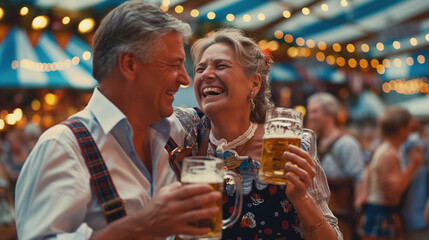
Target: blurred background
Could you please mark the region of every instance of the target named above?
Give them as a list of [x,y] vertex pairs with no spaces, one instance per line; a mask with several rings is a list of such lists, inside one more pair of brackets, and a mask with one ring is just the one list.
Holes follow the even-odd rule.
[[[277,106],[292,107],[306,113],[306,100],[311,94],[322,91],[331,93],[341,100],[342,108],[337,117],[341,127],[357,136],[363,151],[375,149],[374,140],[377,119],[387,107],[396,105],[405,106],[424,126],[429,120],[429,0],[191,0],[147,0],[165,11],[190,24],[194,33],[185,49],[188,55],[185,64],[189,74],[193,76],[193,64],[189,54],[189,47],[194,40],[219,27],[233,27],[242,29],[258,42],[260,49],[273,58],[274,62],[270,75],[273,100]],[[92,55],[91,46],[93,35],[103,16],[124,0],[2,0],[0,7],[0,152],[6,167],[0,174],[0,189],[8,185],[12,190],[21,165],[41,132],[83,108],[90,98],[96,83],[92,76]],[[197,107],[192,84],[180,90],[175,97],[174,106]],[[7,234],[1,227],[13,218],[13,210],[9,216],[6,208],[0,216],[0,233]],[[11,201],[0,192],[0,201]],[[8,179],[8,184],[1,179]]]

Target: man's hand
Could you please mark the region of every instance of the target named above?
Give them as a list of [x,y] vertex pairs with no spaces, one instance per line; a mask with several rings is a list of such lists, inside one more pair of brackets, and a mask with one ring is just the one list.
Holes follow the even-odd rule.
[[221,200],[221,195],[219,192],[211,191],[211,187],[206,184],[196,184],[184,185],[177,182],[163,188],[154,196],[153,200],[146,205],[142,211],[138,213],[140,219],[140,223],[145,230],[145,232],[149,231],[153,236],[162,237],[179,234],[194,235],[200,235],[207,234],[212,229],[206,228],[199,228],[189,225],[190,222],[194,222],[203,219],[212,217],[222,210],[217,207],[203,208],[203,206]]

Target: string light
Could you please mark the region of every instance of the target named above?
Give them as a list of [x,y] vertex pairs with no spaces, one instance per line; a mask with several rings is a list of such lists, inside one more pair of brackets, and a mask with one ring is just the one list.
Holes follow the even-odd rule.
[[264,21],[265,19],[266,18],[264,13],[259,13],[257,17],[260,21]]
[[379,41],[376,45],[377,50],[382,51],[384,50],[384,44],[380,42]]
[[302,7],[302,13],[305,15],[309,15],[311,11],[310,10],[308,7],[304,7],[303,9]]
[[328,5],[325,3],[321,5],[321,9],[324,11],[328,11],[329,9]]
[[248,22],[252,21],[251,20],[251,16],[248,14],[244,14],[243,17],[243,21]]
[[275,38],[279,39],[283,38],[283,32],[279,30],[276,30],[274,33]]
[[213,20],[216,16],[217,15],[213,12],[209,12],[208,14],[207,12],[207,17],[209,20]]
[[287,19],[291,17],[291,12],[287,10],[286,10],[284,11],[283,12],[283,17]]
[[20,15],[22,16],[26,16],[29,12],[29,11],[28,7],[22,7],[20,10]]
[[288,43],[292,43],[294,39],[292,35],[290,34],[286,34],[284,37],[285,42]]
[[234,21],[235,17],[233,14],[228,14],[226,17],[227,21],[231,22]]
[[[193,17],[198,17],[199,15],[199,11],[197,9],[193,9],[192,11],[191,9],[190,15]],[[235,17],[231,14],[233,17],[233,18]]]
[[177,5],[175,8],[175,12],[180,14],[181,13],[184,11],[184,7],[180,5]]

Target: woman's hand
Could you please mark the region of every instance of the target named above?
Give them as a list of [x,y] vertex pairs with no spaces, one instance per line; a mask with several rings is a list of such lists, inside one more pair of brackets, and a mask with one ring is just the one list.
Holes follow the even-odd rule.
[[289,172],[286,176],[290,183],[287,185],[286,192],[287,197],[293,202],[298,201],[305,198],[307,189],[310,185],[316,175],[316,168],[315,164],[309,154],[305,151],[293,145],[289,145],[289,152],[284,152],[284,156],[289,162],[285,164],[285,169]]

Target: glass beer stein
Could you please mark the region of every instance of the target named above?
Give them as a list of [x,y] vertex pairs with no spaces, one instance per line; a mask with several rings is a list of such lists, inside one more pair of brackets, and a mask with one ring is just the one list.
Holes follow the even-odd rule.
[[[187,157],[183,159],[181,174],[181,181],[184,185],[198,183],[206,183],[211,185],[213,191],[219,191],[222,195],[224,182],[233,179],[236,186],[236,195],[234,212],[232,214],[228,219],[223,220],[222,213],[222,198],[214,205],[218,206],[220,210],[218,215],[209,219],[204,219],[190,224],[201,228],[208,227],[212,230],[206,235],[200,236],[178,235],[182,239],[199,239],[203,240],[221,239],[222,235],[222,230],[230,226],[236,222],[240,216],[242,205],[242,188],[238,176],[233,172],[224,173],[224,161],[218,158],[202,156],[196,156],[194,157]],[[212,207],[213,205],[209,205],[205,207]]]
[[288,150],[289,143],[301,148],[301,139],[304,134],[306,138],[309,138],[309,145],[307,150],[313,159],[315,156],[315,134],[309,129],[304,130],[302,113],[293,109],[277,107],[267,111],[267,117],[264,126],[264,134],[263,141],[262,158],[258,175],[259,179],[264,182],[277,185],[287,185],[289,181],[286,178],[287,171],[285,169],[285,165],[287,161],[282,154]]

